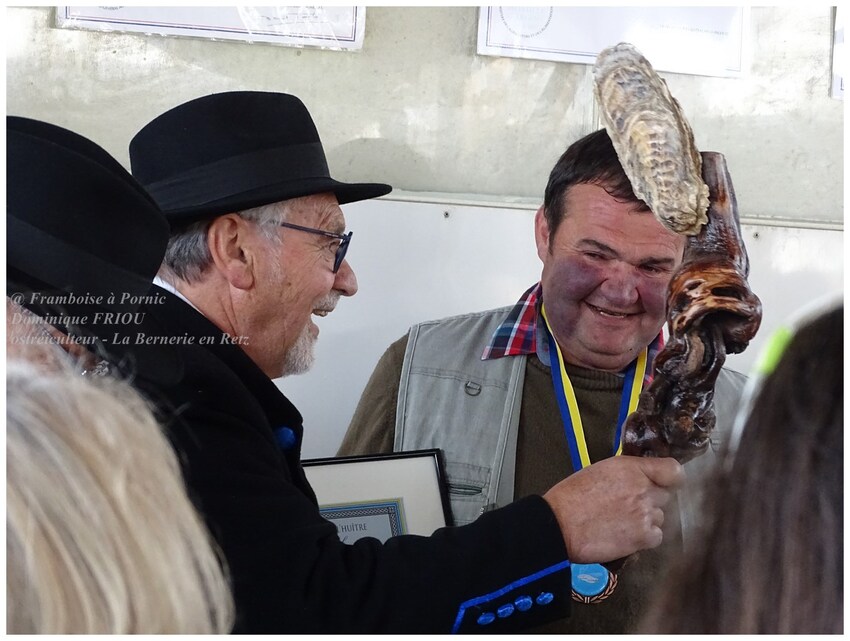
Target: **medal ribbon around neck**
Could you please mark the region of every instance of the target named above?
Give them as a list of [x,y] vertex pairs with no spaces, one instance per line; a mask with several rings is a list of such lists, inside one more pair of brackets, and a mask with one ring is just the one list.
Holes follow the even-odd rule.
[[[551,373],[573,466],[574,473],[591,464],[578,405],[573,388],[566,370],[563,355],[551,329],[545,310],[545,306],[541,304],[541,313],[544,320],[550,351],[550,365],[554,365],[551,356],[557,355],[559,367],[551,366]],[[622,430],[627,417],[637,408],[647,364],[648,350],[646,346],[636,359],[627,367],[616,429],[613,456],[622,454]]]
[[[557,355],[559,367],[550,366],[556,395],[570,452],[574,473],[591,464],[578,405],[573,388],[566,370],[562,353],[554,337],[545,312],[545,308],[541,303],[541,313],[544,320],[550,351],[550,365],[552,365],[553,353]],[[595,564],[573,564],[571,569],[572,599],[581,603],[590,604],[600,603],[609,597],[617,588],[618,576],[603,565]],[[645,347],[636,359],[627,368],[622,393],[614,443],[614,457],[622,454],[622,430],[627,417],[636,409],[643,384],[649,349]]]

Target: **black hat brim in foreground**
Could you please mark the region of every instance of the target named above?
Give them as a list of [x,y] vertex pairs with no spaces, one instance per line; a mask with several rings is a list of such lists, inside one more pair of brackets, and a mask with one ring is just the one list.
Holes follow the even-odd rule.
[[114,335],[131,319],[150,290],[168,243],[169,225],[152,198],[109,153],[89,139],[57,125],[16,116],[7,116],[6,295],[101,357],[129,364],[124,373],[175,382],[183,369],[173,350],[151,351],[137,358],[132,351],[134,340],[115,344]]

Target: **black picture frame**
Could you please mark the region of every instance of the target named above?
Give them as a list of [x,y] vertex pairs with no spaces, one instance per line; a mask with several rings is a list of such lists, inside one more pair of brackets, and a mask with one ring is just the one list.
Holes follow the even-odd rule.
[[307,478],[316,493],[322,515],[336,525],[342,540],[350,544],[366,535],[384,541],[392,536],[406,534],[429,535],[441,527],[452,525],[452,520],[442,451],[436,448],[383,454],[306,459],[301,461]]

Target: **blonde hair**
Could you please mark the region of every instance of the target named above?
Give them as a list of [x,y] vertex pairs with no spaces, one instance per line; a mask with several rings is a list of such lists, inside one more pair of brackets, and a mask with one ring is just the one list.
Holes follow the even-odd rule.
[[108,377],[84,379],[64,368],[49,372],[22,361],[7,364],[7,633],[228,633],[233,622],[233,604],[228,584],[206,528],[188,499],[175,454],[144,400],[127,383]]

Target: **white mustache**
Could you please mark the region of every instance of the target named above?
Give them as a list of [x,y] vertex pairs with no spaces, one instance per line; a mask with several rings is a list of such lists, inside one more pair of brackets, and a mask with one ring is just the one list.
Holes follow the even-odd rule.
[[341,295],[339,292],[332,292],[327,295],[315,303],[313,309],[323,311],[327,313],[334,311]]

